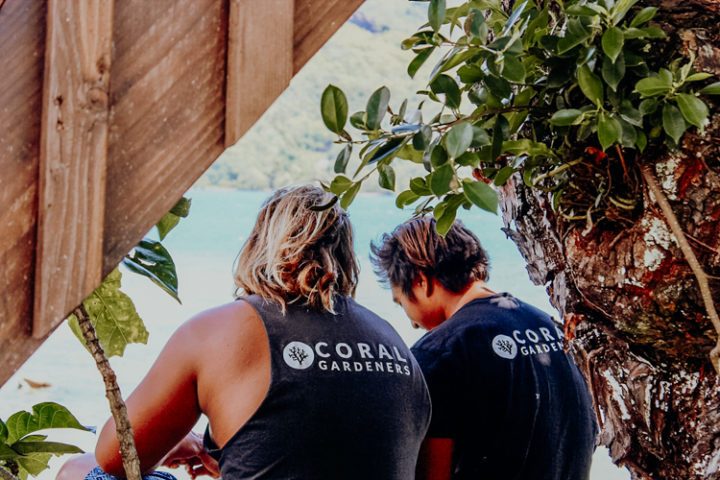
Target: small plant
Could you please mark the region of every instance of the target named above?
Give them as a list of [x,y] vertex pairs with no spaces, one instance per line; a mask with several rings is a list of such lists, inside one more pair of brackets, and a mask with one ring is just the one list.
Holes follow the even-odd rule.
[[48,463],[51,457],[84,452],[78,447],[64,443],[47,441],[47,436],[36,433],[47,429],[69,428],[87,431],[92,430],[82,425],[65,407],[53,402],[46,402],[32,406],[32,412],[22,411],[13,414],[5,421],[0,420],[0,471],[0,478],[10,478],[17,477],[24,480],[29,476],[36,476],[48,468]]

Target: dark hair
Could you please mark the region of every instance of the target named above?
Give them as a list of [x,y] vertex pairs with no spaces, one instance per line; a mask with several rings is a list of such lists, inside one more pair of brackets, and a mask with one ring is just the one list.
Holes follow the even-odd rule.
[[396,227],[391,234],[384,233],[379,243],[371,243],[371,252],[370,259],[381,282],[398,287],[412,299],[412,285],[421,272],[428,277],[436,279],[442,286],[452,292],[460,293],[470,282],[489,279],[489,259],[478,238],[457,219],[444,238],[436,232],[434,218],[427,216],[412,219]]

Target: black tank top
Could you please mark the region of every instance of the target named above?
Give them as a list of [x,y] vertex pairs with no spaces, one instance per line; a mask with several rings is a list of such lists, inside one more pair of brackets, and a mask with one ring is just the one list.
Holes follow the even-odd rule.
[[256,295],[242,298],[257,310],[267,330],[271,355],[271,380],[268,394],[257,411],[222,449],[218,449],[207,430],[205,437],[206,447],[219,462],[223,480],[275,479],[280,480],[413,480],[419,448],[429,424],[430,400],[422,374],[411,353],[397,333],[387,322],[346,296],[336,299],[336,315],[291,305],[283,316],[277,304],[267,302]]

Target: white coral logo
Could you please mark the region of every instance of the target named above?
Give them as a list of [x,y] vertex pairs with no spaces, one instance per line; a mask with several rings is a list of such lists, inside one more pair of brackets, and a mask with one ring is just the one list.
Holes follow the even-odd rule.
[[506,335],[501,334],[494,337],[492,344],[493,349],[496,354],[501,357],[507,359],[513,359],[517,356],[518,350],[517,344],[514,339]]
[[283,349],[283,357],[287,365],[295,369],[302,370],[309,368],[313,364],[315,355],[311,347],[304,343],[295,341],[290,343]]

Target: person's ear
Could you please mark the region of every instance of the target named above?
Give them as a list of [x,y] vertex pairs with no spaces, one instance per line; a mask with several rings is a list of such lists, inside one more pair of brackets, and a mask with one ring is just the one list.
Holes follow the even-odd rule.
[[417,279],[418,285],[424,290],[425,294],[428,298],[432,295],[434,290],[433,279],[432,279],[422,272],[420,272]]

